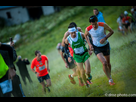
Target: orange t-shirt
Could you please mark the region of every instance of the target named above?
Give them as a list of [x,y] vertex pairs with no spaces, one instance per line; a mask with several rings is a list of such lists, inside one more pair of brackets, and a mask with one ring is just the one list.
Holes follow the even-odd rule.
[[41,61],[37,61],[37,59],[35,58],[33,59],[31,64],[31,68],[32,70],[35,66],[36,68],[36,72],[39,73],[39,76],[44,76],[48,74],[47,68],[45,62],[46,61],[49,59],[44,55],[41,55]]

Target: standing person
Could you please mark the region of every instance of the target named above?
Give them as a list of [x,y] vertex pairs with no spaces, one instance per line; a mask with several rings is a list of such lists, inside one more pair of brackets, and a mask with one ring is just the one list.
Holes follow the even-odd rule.
[[[114,83],[112,78],[111,75],[111,69],[110,58],[110,54],[109,41],[107,40],[114,32],[107,24],[102,22],[98,22],[98,20],[96,16],[94,15],[89,18],[89,22],[92,24],[86,28],[85,31],[85,37],[89,46],[90,49],[93,50],[94,50],[94,52],[98,59],[99,59],[103,66],[103,70],[107,77],[109,81],[110,86],[111,85],[112,85],[116,84]],[[86,37],[90,34],[92,36],[93,42],[93,47],[90,43],[89,39]],[[106,36],[104,33],[104,29],[109,31],[109,32]]]
[[122,19],[122,23],[125,30],[126,34],[128,34],[128,28],[131,33],[132,33],[130,26],[130,21],[128,20],[131,20],[131,17],[128,16],[128,12],[126,11],[124,11],[124,17]]
[[[31,65],[31,69],[36,75],[38,79],[38,80],[42,86],[43,93],[44,92],[46,92],[46,87],[50,93],[50,89],[47,87],[51,86],[51,82],[50,77],[48,73],[49,72],[50,72],[49,66],[49,62],[48,58],[44,55],[41,55],[41,52],[37,50],[36,52],[35,50],[35,56],[36,56],[32,61]],[[47,83],[47,84],[44,83],[44,79]],[[36,70],[34,70],[34,67],[36,67]]]
[[117,19],[118,26],[118,30],[124,35],[124,29],[122,23],[122,19],[124,16],[122,12],[121,14]]
[[27,58],[23,59],[22,60],[21,56],[18,56],[18,62],[17,60],[16,64],[18,67],[20,74],[25,85],[27,84],[26,81],[26,76],[31,84],[32,82],[32,80],[27,69],[27,66],[25,66],[30,64],[30,63]]
[[4,62],[7,60],[8,60],[8,59],[3,58],[6,56],[3,56],[0,52],[0,97],[11,97],[12,85],[12,81],[10,80],[13,80],[13,76],[14,77],[16,73],[14,69],[13,60],[13,50],[11,46],[3,44],[2,45],[0,41],[0,50],[8,51],[8,53],[9,59],[9,66],[6,66],[8,65]]
[[93,10],[94,15],[97,17],[99,23],[100,22],[104,22],[105,24],[104,16],[103,18],[103,13],[97,10],[99,9],[95,8]]
[[[14,97],[25,97],[25,95],[23,91],[20,79],[20,78],[17,74],[13,77],[15,78],[12,80],[13,91],[10,93],[12,93]],[[10,46],[12,47],[13,51],[13,62],[15,62],[17,58],[16,50],[14,48],[14,43],[11,37],[10,39]],[[14,67],[15,72],[16,70],[15,65]],[[8,56],[7,55],[5,52],[6,55],[4,56]],[[8,62],[6,62],[7,64],[8,66]]]
[[84,34],[80,32],[76,32],[76,28],[72,25],[69,25],[68,30],[70,33],[70,35],[65,39],[65,43],[67,44],[71,43],[70,44],[74,52],[73,57],[77,64],[77,68],[78,68],[81,74],[81,76],[85,83],[88,88],[89,86],[89,85],[86,78],[85,73],[85,71],[83,67],[83,64],[85,64],[85,68],[89,73],[86,73],[88,77],[89,82],[92,78],[92,76],[91,76],[89,70],[90,72],[90,65],[89,58],[90,56],[86,47],[85,48],[84,39]]

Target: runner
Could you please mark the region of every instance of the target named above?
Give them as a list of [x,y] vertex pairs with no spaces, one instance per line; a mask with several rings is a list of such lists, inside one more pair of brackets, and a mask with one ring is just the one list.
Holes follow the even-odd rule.
[[87,73],[89,82],[92,78],[92,76],[91,76],[89,70],[90,72],[90,63],[88,58],[90,57],[89,53],[88,52],[86,46],[85,48],[84,39],[84,34],[80,32],[77,32],[75,27],[73,25],[69,25],[68,30],[70,34],[65,40],[65,43],[68,44],[70,43],[71,46],[74,51],[73,57],[77,64],[77,68],[78,68],[81,74],[81,76],[85,83],[87,87],[89,87],[89,83],[88,85],[87,80],[85,75],[85,71],[83,67],[83,63],[85,64],[85,68],[89,73]]
[[68,47],[67,43],[64,48],[63,46],[62,48],[61,43],[58,43],[57,45],[57,49],[61,56],[61,57],[63,60],[65,64],[65,67],[71,69],[74,73],[70,75],[70,73],[68,76],[70,80],[70,81],[72,84],[76,84],[75,79],[74,81],[74,77],[78,76],[79,84],[79,86],[84,86],[84,84],[80,75],[80,73],[78,69],[76,67],[76,63],[73,58],[73,52],[70,47]]
[[[109,80],[109,84],[112,85],[114,85],[115,84],[112,79],[111,74],[111,69],[110,58],[110,54],[109,41],[107,40],[114,32],[106,23],[100,22],[97,23],[98,20],[96,16],[94,15],[89,18],[89,22],[92,24],[86,28],[85,31],[85,37],[89,46],[89,47],[92,51],[94,48],[94,52],[99,60],[100,60],[103,66],[103,71],[104,71],[106,75]],[[89,38],[88,40],[87,35],[89,35],[89,33],[92,37],[93,41],[93,47],[90,43]],[[108,30],[109,32],[106,36],[104,33],[104,30]]]
[[[36,56],[32,61],[31,65],[31,69],[36,75],[38,79],[38,80],[42,86],[44,88],[42,88],[44,93],[45,91],[46,93],[46,87],[50,93],[50,89],[47,87],[51,86],[51,82],[50,77],[48,73],[49,72],[50,72],[49,66],[49,62],[47,57],[45,55],[41,55],[41,52],[39,51],[35,51],[35,56]],[[47,83],[47,84],[44,83],[44,79]],[[36,70],[34,70],[34,67],[36,67]]]
[[[71,26],[76,28],[76,32],[83,32],[81,28],[79,26],[78,28],[75,22],[72,22],[68,25],[70,26],[71,24]],[[64,35],[64,36],[62,40],[62,45],[61,43],[62,47],[65,47],[65,40],[70,34],[69,30],[68,32],[67,30],[65,34]],[[85,71],[87,75],[93,77],[91,75],[91,71],[90,67],[87,67],[87,69]],[[73,48],[70,48],[69,50],[71,54],[72,51],[70,50],[71,49]],[[88,83],[91,84],[90,80],[89,79]],[[89,54],[91,55],[92,54],[89,50]],[[89,38],[91,42],[91,37],[89,37]]]

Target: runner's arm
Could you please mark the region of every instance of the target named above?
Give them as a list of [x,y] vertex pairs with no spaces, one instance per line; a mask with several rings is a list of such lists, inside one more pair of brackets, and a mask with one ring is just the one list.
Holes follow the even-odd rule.
[[62,40],[62,44],[61,44],[64,48],[65,46],[65,39],[68,37],[69,33],[67,31],[64,35],[63,39]]
[[99,41],[101,42],[99,43],[103,44],[114,32],[105,22],[104,25],[104,30],[108,30],[110,32],[105,36],[107,37],[105,37]]
[[47,58],[46,64],[47,62],[47,69],[49,73],[50,71],[49,66],[49,62]]
[[105,22],[104,24],[104,29],[109,31],[110,32],[106,35],[105,39],[106,37],[106,41],[114,32]]
[[89,36],[88,38],[89,33],[86,27],[84,36],[88,44],[90,50],[92,51],[93,49],[93,47],[91,43],[90,44]]

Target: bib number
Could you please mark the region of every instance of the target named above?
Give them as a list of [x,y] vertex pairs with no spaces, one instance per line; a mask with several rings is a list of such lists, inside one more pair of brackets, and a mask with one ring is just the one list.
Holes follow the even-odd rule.
[[39,67],[39,69],[40,71],[45,69],[45,65],[41,66],[43,67]]
[[75,54],[82,54],[84,51],[83,45],[82,47],[76,48],[74,48]]
[[12,83],[11,79],[9,80],[7,80],[1,83],[0,84],[1,89],[2,89],[3,94],[7,93],[12,91]]

